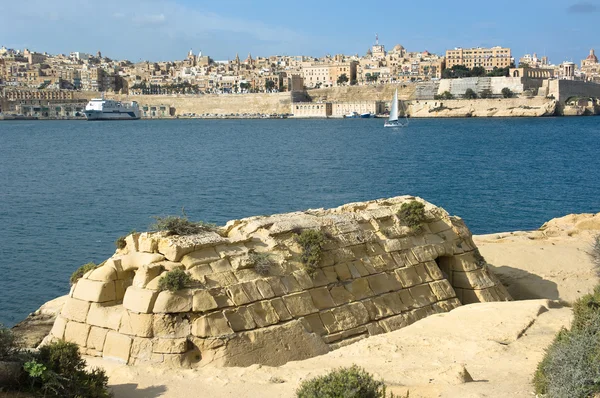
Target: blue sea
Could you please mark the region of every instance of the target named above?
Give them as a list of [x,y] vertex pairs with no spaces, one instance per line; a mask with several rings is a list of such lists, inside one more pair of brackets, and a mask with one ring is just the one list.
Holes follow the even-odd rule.
[[384,129],[382,119],[324,120],[182,120],[114,122],[38,121],[0,122],[0,322],[10,327],[46,301],[69,292],[69,276],[79,265],[92,261],[98,263],[112,255],[116,238],[133,230],[146,231],[154,215],[180,215],[183,207],[189,218],[222,224],[231,219],[322,207],[334,207],[345,203],[408,194],[419,196],[463,218],[475,234],[538,228],[549,219],[571,213],[600,212],[600,118],[583,118],[495,119],[436,119],[414,120],[405,129]]

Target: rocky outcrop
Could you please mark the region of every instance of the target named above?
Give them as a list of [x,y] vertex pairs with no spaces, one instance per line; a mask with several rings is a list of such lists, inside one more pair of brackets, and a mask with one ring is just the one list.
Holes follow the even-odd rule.
[[468,100],[464,99],[448,100],[438,100],[412,101],[408,103],[408,114],[412,117],[418,118],[461,117],[532,117],[551,116],[555,114],[557,105],[555,100],[543,98],[512,98],[508,99],[478,99]]
[[[80,345],[85,353],[133,364],[148,363],[165,366],[247,366],[253,364],[277,366],[292,360],[309,358],[367,337],[399,329],[431,314],[446,312],[466,303],[510,300],[509,294],[491,273],[474,245],[471,234],[462,220],[421,199],[408,196],[350,204],[329,210],[322,209],[230,221],[216,233],[209,231],[189,236],[168,236],[163,232],[135,234],[126,237],[127,245],[96,269],[89,272],[73,286],[66,302],[52,329],[49,339],[64,339]],[[326,238],[316,269],[307,269],[297,235],[308,230],[320,231]],[[158,285],[165,272],[182,269],[196,281],[177,292],[159,291]],[[425,205],[424,219],[418,228],[406,226],[406,220],[399,212],[403,204],[417,200]]]

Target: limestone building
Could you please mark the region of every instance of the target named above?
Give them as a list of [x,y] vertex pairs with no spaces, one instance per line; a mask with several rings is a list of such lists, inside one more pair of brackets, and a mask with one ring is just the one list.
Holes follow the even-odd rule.
[[451,68],[456,65],[462,65],[470,69],[477,67],[482,67],[489,71],[493,71],[494,67],[501,68],[509,67],[513,63],[513,59],[511,55],[511,48],[496,47],[488,48],[468,48],[470,49],[457,48],[446,51],[446,67]]
[[[429,315],[446,312],[463,304],[511,299],[509,295],[488,268],[473,242],[471,234],[461,219],[421,199],[406,196],[351,204],[328,210],[322,209],[229,221],[223,228],[188,236],[169,235],[165,232],[135,233],[125,239],[126,245],[98,267],[85,274],[72,288],[47,340],[64,339],[78,344],[84,353],[129,363],[176,367],[269,365],[274,366],[319,355],[367,337],[399,329]],[[159,280],[173,270],[181,270],[193,278],[193,282],[176,291],[159,291]],[[306,249],[300,242],[306,232],[320,236],[318,263],[312,268],[306,268]],[[400,211],[403,204],[416,201],[425,205],[420,224],[410,227]]]

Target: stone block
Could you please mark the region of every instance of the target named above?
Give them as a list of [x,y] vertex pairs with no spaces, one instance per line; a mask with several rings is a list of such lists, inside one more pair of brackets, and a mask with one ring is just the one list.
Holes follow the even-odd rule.
[[262,301],[255,303],[251,304],[246,307],[258,327],[264,327],[275,324],[279,322],[279,318],[276,311],[271,304],[267,301]]
[[107,334],[104,346],[103,354],[103,358],[117,361],[123,363],[128,363],[130,356],[130,352],[132,344],[132,339],[128,336],[112,331]]
[[304,270],[293,271],[293,275],[302,289],[305,290],[313,288],[314,286],[311,276]]
[[245,255],[229,257],[229,261],[233,269],[237,271],[237,270],[241,270],[254,268],[254,263],[249,257],[247,254],[243,254]]
[[74,343],[81,347],[85,347],[90,329],[90,325],[83,323],[69,321],[66,325],[64,336],[65,341]]
[[183,289],[175,292],[167,291],[161,291],[158,295],[153,308],[153,313],[179,313],[190,312],[192,309],[192,293],[191,289]]
[[350,263],[352,267],[354,267],[361,277],[363,277],[368,276],[368,275],[377,273],[377,272],[372,266],[368,265],[364,262],[361,260],[357,260]]
[[229,297],[225,289],[221,288],[212,288],[214,289],[209,289],[210,294],[213,296],[219,308],[223,308],[233,306],[234,304],[233,300]]
[[73,298],[91,302],[108,302],[116,300],[116,287],[114,281],[106,282],[95,281],[81,278],[76,285],[73,294]]
[[92,303],[85,322],[91,325],[107,329],[118,330],[120,323],[123,310],[123,305],[104,305],[97,303]]
[[400,239],[388,239],[382,242],[382,245],[385,252],[392,252],[404,250],[412,248],[412,243],[409,238],[402,238]]
[[360,278],[351,281],[350,283],[346,283],[344,286],[351,294],[355,300],[361,300],[373,296],[374,292],[370,289],[369,285],[369,281],[365,278]]
[[140,266],[137,270],[133,279],[132,286],[140,288],[144,288],[148,283],[160,275],[163,270],[162,266],[155,263],[149,264]]
[[78,322],[85,323],[89,310],[90,306],[90,302],[86,301],[79,300],[74,298],[67,298],[63,307],[61,311],[61,315],[66,319]]
[[286,321],[292,319],[292,316],[281,298],[276,298],[269,301],[269,302],[275,310],[279,319],[282,321]]
[[433,279],[428,273],[424,264],[419,264],[414,267],[414,268],[422,282],[424,283],[433,281]]
[[188,269],[188,272],[191,277],[196,280],[202,280],[203,277],[207,275],[211,275],[213,272],[209,264],[199,264],[201,265],[196,265]]
[[64,335],[66,326],[68,320],[60,315],[58,315],[52,327],[50,334],[56,338],[59,339],[64,339]]
[[209,337],[218,337],[227,336],[233,334],[233,331],[227,322],[227,319],[222,312],[214,312],[212,313],[201,317],[195,320],[192,325],[192,334],[195,336],[204,338]]
[[266,280],[262,279],[255,280],[255,284],[262,297],[265,299],[269,299],[275,297],[275,294],[271,286]]
[[332,309],[331,311],[333,314],[338,325],[338,330],[348,330],[368,323],[370,320],[369,314],[365,306],[361,302],[356,302]]
[[465,252],[467,253],[460,254],[453,256],[451,264],[452,264],[452,271],[458,271],[463,272],[474,271],[478,269],[477,263],[478,261],[475,256],[475,252]]
[[301,291],[302,289],[300,285],[296,279],[291,275],[284,275],[279,278],[283,286],[286,293],[289,294]]
[[368,282],[370,288],[376,296],[385,293],[393,291],[401,290],[402,286],[395,277],[391,276],[386,273],[382,273],[369,276],[370,277],[365,278]]
[[226,289],[228,295],[233,301],[235,305],[239,306],[250,303],[252,300],[248,296],[242,284],[238,284],[230,286]]
[[340,281],[345,281],[353,278],[353,276],[350,272],[347,264],[336,264],[334,267],[335,271],[337,274]]
[[404,314],[399,314],[401,315],[396,315],[391,317],[380,320],[378,323],[379,326],[388,333],[408,326],[412,323],[408,317]]
[[249,250],[243,243],[238,244],[225,244],[216,246],[216,251],[221,258],[237,256],[242,256],[248,254]]
[[252,280],[251,282],[247,282],[241,283],[242,287],[250,301],[251,302],[262,300],[263,298],[258,289],[256,285]]
[[395,272],[398,280],[404,289],[413,286],[423,283],[416,270],[415,267],[405,267],[407,268],[396,269]]
[[424,264],[427,271],[434,281],[435,280],[439,280],[444,279],[444,275],[435,261],[431,261]]
[[159,285],[160,281],[164,275],[163,274],[165,273],[161,274],[155,278],[148,282],[144,288],[150,290],[158,291],[159,289]]
[[255,271],[254,267],[250,269],[244,269],[238,270],[233,272],[235,276],[239,282],[251,282],[262,277]]
[[323,272],[325,280],[327,281],[327,284],[336,283],[340,281],[338,276],[333,266],[328,266],[330,267],[323,267],[321,271]]
[[371,300],[376,310],[374,320],[376,320],[398,314],[404,311],[408,310],[408,308],[402,301],[398,293],[394,292],[394,293],[385,294],[381,296],[376,297]]
[[164,260],[166,258],[164,256],[156,253],[134,252],[120,257],[121,263],[121,267],[123,271],[138,270],[141,266],[159,262]]
[[105,282],[114,281],[118,279],[117,273],[117,269],[114,267],[112,261],[111,263],[107,263],[95,269],[89,274],[88,279],[96,281]]
[[314,313],[319,311],[315,306],[312,300],[310,293],[306,292],[299,292],[301,293],[296,293],[285,296],[283,298],[285,304],[290,313],[295,317],[299,317]]
[[89,332],[87,341],[86,346],[90,349],[98,351],[102,351],[104,346],[106,336],[109,331],[110,330],[102,328],[96,327],[91,327]]
[[327,310],[325,311],[321,311],[319,314],[322,323],[329,334],[335,333],[340,331],[340,326],[337,322],[333,313],[332,310]]
[[279,277],[270,277],[265,280],[268,282],[272,289],[276,297],[280,297],[288,293],[285,287],[281,281]]
[[398,294],[402,302],[408,309],[412,309],[417,308],[417,305],[414,299],[411,295],[408,289],[405,289],[400,291],[399,290]]
[[[346,264],[351,276],[351,278],[359,278],[363,276],[360,272],[356,266],[356,262],[353,261]],[[365,261],[370,262],[370,260],[369,258],[365,258]]]
[[436,249],[436,246],[432,245],[422,245],[424,246],[412,247],[412,252],[418,261],[422,263],[435,260],[438,257],[438,253]]
[[300,319],[308,325],[307,329],[318,335],[323,336],[327,334],[328,332],[324,326],[321,319],[319,313],[311,314]]
[[216,260],[210,263],[210,266],[213,271],[213,272],[218,273],[225,272],[229,272],[233,271],[234,268],[232,266],[230,262],[227,258],[221,258],[223,259]]
[[137,288],[132,286],[127,288],[123,301],[123,307],[128,310],[135,312],[142,313],[151,313],[158,295],[158,292],[152,290]]
[[132,279],[129,279],[125,280],[115,280],[116,300],[118,302],[122,302],[127,288],[131,286],[132,283]]
[[200,250],[197,250],[183,256],[180,262],[188,269],[189,269],[195,266],[205,264],[219,260],[220,258],[216,251],[213,247],[207,247]]
[[410,288],[409,291],[415,302],[418,307],[424,307],[433,303],[437,301],[436,297],[431,290],[428,284],[422,284],[424,285],[415,286]]
[[138,233],[131,233],[125,237],[126,246],[128,251],[131,252],[135,252],[139,251],[139,238],[140,234]]
[[215,299],[210,293],[209,291],[205,290],[196,290],[193,292],[192,311],[195,312],[205,312],[219,308],[219,307]]
[[150,361],[153,352],[152,351],[153,345],[151,339],[145,338],[141,338],[137,337],[133,339],[131,350],[131,355],[130,353],[131,358],[135,358],[136,360],[135,364],[140,364],[138,363]]
[[330,293],[336,306],[339,306],[344,304],[349,303],[355,300],[354,296],[343,286],[335,286],[330,289]]
[[153,314],[140,314],[123,310],[119,329],[118,331],[123,334],[148,338],[153,336],[152,328],[153,322]]
[[[315,287],[320,287],[327,286],[330,282],[328,278],[328,277],[323,270],[319,269],[318,269],[313,273],[312,277],[313,283]],[[336,276],[336,282],[337,280],[337,274]]]
[[475,271],[466,272],[462,272],[454,271],[452,285],[458,288],[469,289],[484,289],[489,288],[495,286],[495,282],[488,276],[486,272],[480,269]]
[[196,250],[196,243],[194,239],[182,239],[178,237],[172,236],[174,237],[166,237],[158,239],[158,252],[165,256],[169,261],[179,262],[184,255],[191,253]]
[[322,288],[313,289],[309,291],[314,304],[320,310],[331,308],[336,306],[331,295],[327,287],[320,287]]
[[145,232],[140,234],[138,240],[138,251],[142,252],[155,253],[158,249],[158,239],[157,234]]
[[210,275],[206,275],[204,278],[206,285],[211,288],[218,287],[226,287],[238,283],[237,279],[233,273],[233,272],[228,271],[224,272],[214,273]]
[[452,226],[450,222],[445,220],[440,220],[428,223],[428,226],[431,232],[435,234],[449,230],[453,227]]
[[228,309],[223,312],[228,322],[232,329],[236,332],[253,329],[257,326],[251,314],[246,307],[240,307],[236,309]]
[[153,323],[152,328],[154,337],[165,338],[183,338],[188,336],[191,331],[191,326],[188,314],[155,314],[153,317]]
[[154,353],[172,354],[176,354],[185,353],[188,349],[188,341],[186,338],[172,339],[164,339],[160,338],[154,340],[152,349]]
[[447,300],[456,297],[456,294],[453,288],[447,280],[441,280],[430,283],[430,287],[437,298],[439,300]]

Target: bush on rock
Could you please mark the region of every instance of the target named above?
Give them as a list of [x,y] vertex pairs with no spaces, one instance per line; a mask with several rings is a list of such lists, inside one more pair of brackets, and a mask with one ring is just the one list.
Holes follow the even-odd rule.
[[184,271],[180,269],[175,269],[164,274],[159,281],[158,286],[160,291],[168,290],[172,292],[175,292],[184,288],[192,283],[193,279]]
[[70,280],[71,285],[74,285],[80,279],[88,272],[96,268],[98,266],[94,263],[92,262],[88,262],[90,263],[85,264],[80,267],[71,275]]
[[214,224],[212,224],[201,221],[195,222],[188,220],[186,216],[181,217],[173,216],[168,216],[164,217],[154,216],[155,222],[149,228],[156,231],[165,231],[170,235],[178,235],[182,236],[198,234],[202,232],[211,231],[215,231],[218,227]]
[[317,269],[322,257],[322,248],[326,239],[325,235],[322,231],[316,230],[303,230],[300,234],[296,234],[296,242],[302,247],[301,260],[306,270],[309,274],[313,274]]
[[409,226],[412,229],[418,229],[422,224],[425,219],[425,213],[424,209],[425,207],[423,203],[414,200],[412,201],[403,203],[400,210],[398,214],[405,225]]
[[368,373],[363,369],[355,365],[349,368],[341,368],[333,371],[326,375],[304,381],[296,392],[298,398],[385,398],[385,384],[381,381],[377,381]]

